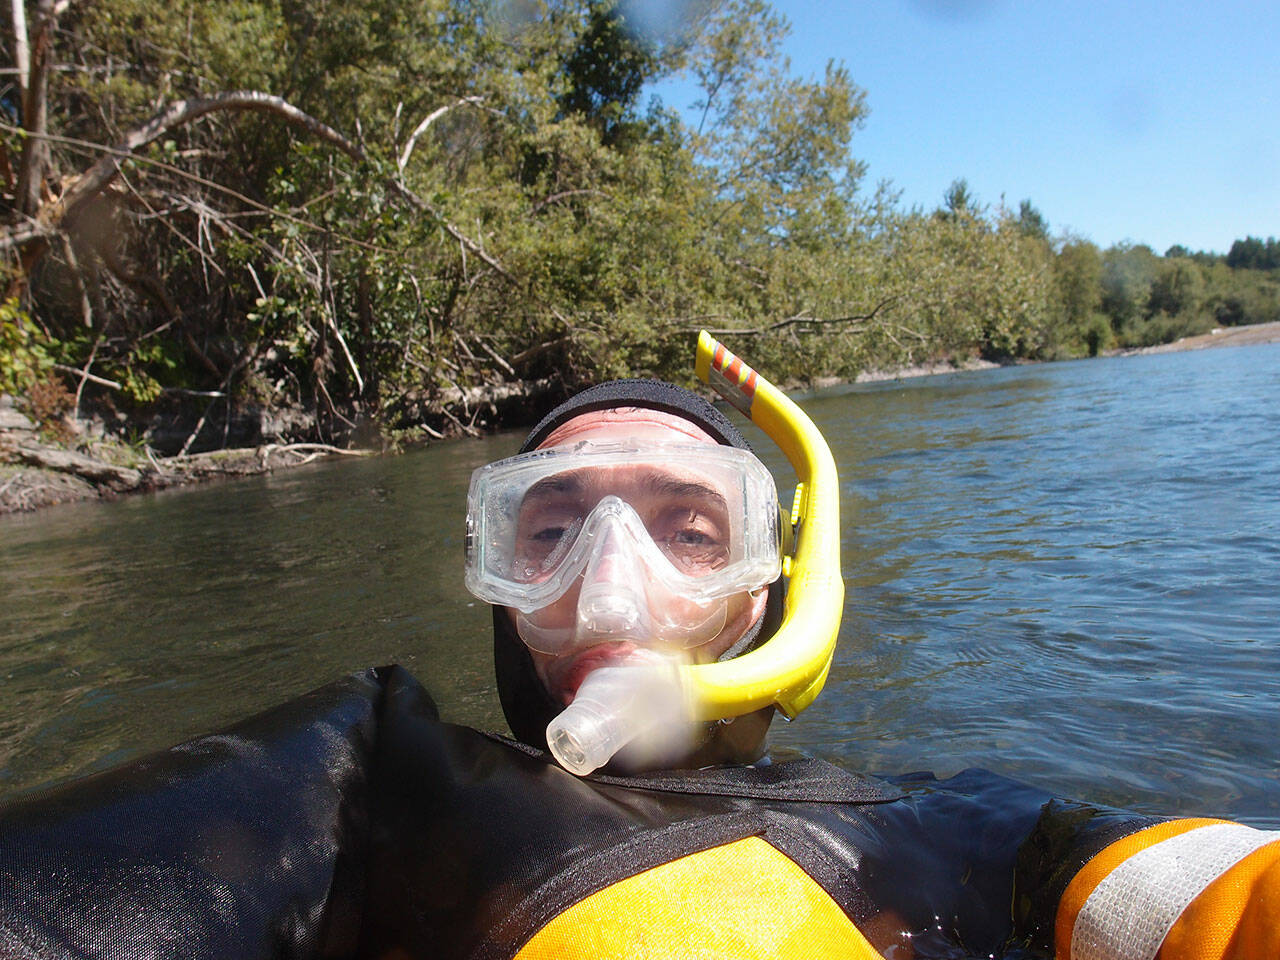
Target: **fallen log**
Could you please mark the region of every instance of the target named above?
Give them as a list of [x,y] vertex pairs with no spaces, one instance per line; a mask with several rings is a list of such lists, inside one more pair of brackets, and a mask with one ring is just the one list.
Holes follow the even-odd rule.
[[70,451],[20,442],[15,449],[16,456],[27,464],[77,476],[98,485],[105,485],[115,490],[122,491],[136,489],[142,484],[144,477],[140,471],[127,467],[115,465]]

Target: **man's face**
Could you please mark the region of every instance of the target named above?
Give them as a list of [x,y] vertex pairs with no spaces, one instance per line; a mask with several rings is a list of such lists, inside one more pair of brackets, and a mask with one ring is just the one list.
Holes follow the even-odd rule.
[[[725,524],[714,491],[699,491],[698,485],[676,475],[659,477],[650,466],[631,465],[575,476],[565,496],[574,498],[576,510],[584,503],[589,507],[611,493],[630,504],[657,535],[677,544],[689,565],[716,563],[716,542]],[[540,449],[584,441],[605,442],[630,439],[658,443],[704,443],[716,446],[716,441],[692,422],[660,411],[638,408],[619,408],[582,414],[557,427],[540,445]],[[635,640],[614,638],[605,629],[554,655],[530,649],[537,675],[555,701],[568,705],[585,677],[596,668],[626,660],[638,648]],[[714,661],[737,641],[764,614],[768,587],[751,594],[743,593],[730,598],[722,619],[708,628],[710,637],[680,653],[696,664]],[[551,627],[571,627],[577,617],[580,592],[591,585],[584,582],[573,587],[540,614],[540,621]],[[626,580],[641,574],[622,555],[592,566],[585,578]],[[520,629],[516,611],[507,608],[515,626]]]

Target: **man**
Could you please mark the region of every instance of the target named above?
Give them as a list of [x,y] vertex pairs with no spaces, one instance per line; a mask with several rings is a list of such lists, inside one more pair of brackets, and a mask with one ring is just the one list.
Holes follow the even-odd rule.
[[[706,663],[740,655],[777,630],[781,608],[778,506],[773,480],[732,423],[706,401],[673,385],[652,381],[620,381],[587,390],[551,413],[532,431],[517,457],[478,471],[470,499],[472,542],[481,541],[468,555],[468,587],[494,606],[495,659],[500,695],[509,724],[521,741],[546,749],[547,726],[573,702],[583,680],[601,667],[635,662],[641,653],[665,657],[674,663]],[[691,730],[683,743],[651,744],[629,766],[694,767],[759,759],[773,709],[767,707]],[[520,507],[498,521],[484,501],[506,498]],[[502,570],[513,563],[512,552],[536,571],[510,580]]]
[[516,742],[441,723],[424,690],[398,668],[368,671],[229,730],[0,810],[0,956],[364,957],[1030,957],[1276,957],[1280,948],[1280,845],[1272,834],[1218,822],[1157,820],[1053,799],[1040,791],[976,770],[940,782],[925,774],[875,781],[818,761],[761,762],[764,734],[774,711],[754,688],[701,707],[678,700],[686,740],[622,749],[602,772],[577,777],[546,755],[546,731],[604,675],[646,674],[655,657],[676,667],[653,675],[690,681],[753,657],[786,667],[770,694],[796,710],[825,674],[825,661],[799,670],[770,644],[808,639],[792,631],[805,579],[790,556],[791,596],[784,612],[779,555],[790,548],[763,483],[738,432],[709,404],[671,384],[628,381],[588,390],[551,413],[531,434],[519,456],[479,472],[469,506],[468,584],[493,600],[498,690]]

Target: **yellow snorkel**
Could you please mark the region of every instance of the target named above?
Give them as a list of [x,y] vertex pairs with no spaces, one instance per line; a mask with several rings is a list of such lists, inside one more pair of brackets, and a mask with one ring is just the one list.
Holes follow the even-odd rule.
[[783,621],[777,632],[754,651],[726,661],[696,665],[659,662],[600,668],[587,675],[570,705],[549,723],[546,733],[549,749],[563,767],[581,776],[601,767],[630,741],[690,722],[708,722],[740,716],[774,705],[790,720],[809,705],[821,691],[830,668],[842,615],[843,585],[840,567],[838,479],[831,452],[817,427],[797,405],[703,330],[698,340],[695,373],[761,428],[784,452],[798,476],[791,517],[791,538],[785,538],[782,571],[788,582]]
[[830,668],[842,615],[844,590],[840,564],[839,499],[838,479],[834,461],[824,438],[808,416],[782,392],[730,352],[704,330],[698,338],[695,373],[760,428],[779,446],[798,476],[791,517],[794,551],[783,559],[783,573],[788,580],[783,623],[774,636],[752,652],[726,661],[680,668],[697,720],[709,720],[743,715],[774,703],[789,720],[809,705],[821,691]]

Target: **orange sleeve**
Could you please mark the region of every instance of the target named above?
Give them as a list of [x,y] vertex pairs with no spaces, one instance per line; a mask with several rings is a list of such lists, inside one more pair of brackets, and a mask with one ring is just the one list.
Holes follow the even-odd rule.
[[[1280,957],[1280,838],[1246,855],[1207,885],[1186,907],[1166,935],[1156,956],[1158,960],[1247,960],[1264,957]],[[1070,960],[1073,931],[1082,908],[1099,884],[1123,863],[1138,852],[1195,829],[1227,821],[1202,819],[1168,821],[1139,831],[1109,845],[1091,859],[1069,883],[1059,903],[1055,925],[1055,956],[1060,960]]]
[[1183,913],[1166,937],[1158,955],[1159,960],[1248,960],[1280,957],[1280,840],[1256,851],[1235,865],[1211,884]]

